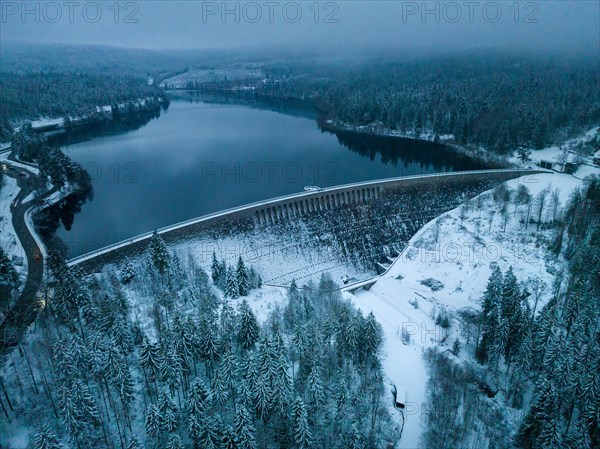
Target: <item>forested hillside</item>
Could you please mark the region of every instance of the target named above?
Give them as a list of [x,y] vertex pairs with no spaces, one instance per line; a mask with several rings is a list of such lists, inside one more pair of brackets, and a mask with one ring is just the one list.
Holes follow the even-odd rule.
[[[498,266],[494,266],[481,301],[481,314],[465,309],[460,312],[463,340],[455,339],[451,354],[430,350],[428,354],[431,378],[428,386],[432,407],[429,415],[425,442],[428,449],[455,447],[487,447],[487,440],[499,448],[546,449],[566,448],[587,449],[599,447],[600,443],[600,269],[600,177],[589,177],[584,186],[575,190],[562,214],[552,213],[550,192],[543,190],[534,198],[533,217],[545,206],[552,219],[536,226],[553,229],[551,240],[543,243],[560,258],[565,271],[555,272],[555,285],[546,285],[538,280],[533,283],[511,267],[503,271]],[[532,203],[523,190],[512,195],[525,206]],[[539,300],[547,290],[551,299],[547,302]],[[479,363],[469,363],[472,357]]]
[[97,114],[97,107],[118,105],[142,99],[156,99],[164,95],[161,90],[148,83],[148,76],[159,78],[185,70],[185,64],[177,58],[151,51],[97,46],[12,44],[3,44],[0,71],[0,141],[10,141],[12,128],[11,123],[42,118],[80,117],[88,119]]
[[[339,63],[316,59],[270,61],[264,65],[267,79],[254,85],[254,96],[309,100],[328,112],[335,123],[357,126],[380,123],[381,127],[418,137],[423,133],[434,135],[452,134],[456,143],[481,145],[498,154],[505,154],[521,145],[536,148],[562,141],[596,125],[600,120],[600,81],[596,64],[578,57],[523,54],[506,54],[490,49],[489,53],[475,52],[421,57],[417,58],[393,54],[383,58],[366,58]],[[217,87],[213,82],[206,86],[191,84],[199,89],[236,88],[241,84],[223,80]]]
[[[228,275],[225,298],[220,295],[205,272],[190,258],[183,262],[155,235],[150,243],[145,260],[131,261],[118,269],[85,279],[54,252],[48,260],[51,295],[46,296],[38,323],[2,370],[3,406],[2,434],[12,433],[8,426],[36,434],[33,448],[58,448],[60,443],[70,443],[70,447],[235,449],[268,448],[381,448],[400,435],[392,435],[388,412],[391,393],[384,388],[380,357],[383,330],[372,315],[366,316],[341,299],[334,283],[325,275],[319,284],[300,289],[293,283],[283,307],[274,308],[261,325],[244,297],[248,290]],[[246,270],[241,262],[236,272]]]
[[143,98],[153,98],[161,95],[160,90],[147,84],[146,79],[99,74],[44,72],[21,74],[10,72],[1,72],[0,77],[0,90],[2,94],[2,106],[0,120],[5,124],[8,120],[23,119],[34,119],[44,117],[64,117],[68,115],[79,117],[85,117],[96,112],[96,106],[113,105]]

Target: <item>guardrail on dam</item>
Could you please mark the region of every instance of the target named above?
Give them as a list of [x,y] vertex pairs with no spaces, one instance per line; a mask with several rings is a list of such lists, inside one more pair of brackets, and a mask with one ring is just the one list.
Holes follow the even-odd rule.
[[[464,181],[492,181],[501,182],[526,175],[549,172],[542,170],[529,170],[495,169],[431,174],[400,177],[361,182],[325,188],[316,191],[302,192],[253,203],[217,212],[168,226],[157,230],[166,242],[177,241],[183,237],[190,238],[201,233],[210,232],[211,228],[232,226],[241,223],[245,230],[262,228],[322,211],[328,211],[352,205],[376,202],[388,192],[417,187],[422,184],[434,188],[437,184],[458,183]],[[117,262],[124,257],[138,255],[145,251],[148,241],[154,232],[148,232],[74,258],[68,261],[69,266],[84,264],[102,265],[106,263]]]

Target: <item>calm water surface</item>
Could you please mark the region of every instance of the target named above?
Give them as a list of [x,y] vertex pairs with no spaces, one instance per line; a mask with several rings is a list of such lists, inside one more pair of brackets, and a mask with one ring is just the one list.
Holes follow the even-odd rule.
[[56,233],[65,243],[72,257],[141,233],[212,212],[281,195],[299,192],[307,185],[329,186],[359,181],[412,174],[482,168],[471,161],[446,152],[438,145],[396,139],[334,134],[320,130],[314,117],[299,116],[235,105],[221,105],[175,101],[161,116],[138,129],[98,136],[83,142],[68,145],[62,148],[71,158],[85,166],[93,179],[94,199],[83,205],[68,232],[62,225]]

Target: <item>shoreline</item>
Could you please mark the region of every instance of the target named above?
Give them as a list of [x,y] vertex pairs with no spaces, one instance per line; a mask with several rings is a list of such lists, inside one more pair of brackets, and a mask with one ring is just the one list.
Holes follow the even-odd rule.
[[482,151],[476,152],[463,145],[453,143],[450,138],[441,139],[427,133],[422,133],[419,138],[406,133],[400,133],[396,131],[373,124],[361,126],[337,122],[335,119],[327,119],[327,113],[323,113],[318,120],[318,124],[321,129],[335,134],[340,133],[353,133],[351,134],[379,137],[383,137],[421,142],[433,143],[442,146],[454,154],[465,156],[480,164],[487,166],[491,169],[499,169],[516,168],[514,164],[495,156],[488,151]]

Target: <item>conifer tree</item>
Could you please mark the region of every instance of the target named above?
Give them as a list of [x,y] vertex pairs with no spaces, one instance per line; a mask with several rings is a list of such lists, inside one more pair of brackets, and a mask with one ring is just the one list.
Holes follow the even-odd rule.
[[238,440],[232,427],[228,427],[223,434],[223,438],[221,442],[220,449],[240,449],[238,444]]
[[159,408],[155,405],[151,405],[147,410],[145,418],[145,427],[146,433],[149,437],[156,438],[158,442],[159,438],[161,429],[161,419],[160,412]]
[[154,267],[160,275],[164,275],[168,270],[170,262],[170,256],[166,246],[163,240],[157,232],[158,231],[154,231],[149,244],[149,251],[150,257]]
[[219,285],[220,283],[221,277],[223,276],[222,267],[216,256],[217,255],[214,251],[212,255],[211,272],[211,276],[213,281],[215,285]]
[[169,432],[174,432],[178,425],[178,420],[177,415],[178,411],[175,403],[164,391],[160,396],[157,405],[158,409],[160,413],[160,426],[161,430]]
[[477,347],[476,356],[480,363],[486,362],[491,353],[492,348],[496,348],[500,337],[499,333],[501,321],[502,284],[503,278],[499,266],[494,266],[488,282],[487,287],[482,300],[482,312],[483,316],[482,325],[482,338]]
[[360,339],[360,347],[365,357],[365,361],[368,361],[372,363],[377,361],[378,351],[383,341],[383,331],[380,324],[376,320],[372,312],[371,311],[364,322],[364,324]]
[[204,323],[201,326],[200,340],[199,343],[201,356],[203,360],[211,361],[219,359],[219,345],[217,340],[217,336],[215,330],[216,326],[211,322]]
[[312,438],[308,423],[308,415],[304,404],[300,398],[296,398],[292,406],[293,435],[296,449],[307,449],[311,447],[311,440]]
[[321,381],[318,368],[317,366],[314,366],[311,371],[309,376],[307,380],[307,386],[311,403],[315,408],[319,408],[323,404],[325,400],[325,393]]
[[135,269],[131,261],[127,260],[122,268],[120,278],[122,283],[126,285],[130,283],[135,277],[136,275]]
[[255,439],[255,434],[256,430],[252,424],[252,419],[247,409],[242,405],[237,405],[234,421],[234,431],[239,443],[239,449],[256,449],[257,447]]
[[[12,290],[19,286],[19,276],[16,270],[12,264],[4,250],[0,247],[0,286],[5,286]],[[0,180],[0,186],[1,184],[1,178]]]
[[243,300],[240,306],[239,316],[241,321],[238,336],[238,341],[241,347],[247,350],[253,348],[259,337],[259,333],[260,329],[256,318],[246,300]]
[[239,296],[247,296],[249,292],[249,284],[248,273],[245,266],[244,262],[241,256],[239,256],[236,270],[236,274],[238,287]]
[[44,425],[37,433],[35,437],[33,448],[36,449],[60,449],[62,446],[59,439],[49,425]]
[[180,436],[176,434],[172,434],[167,441],[165,448],[166,449],[184,449],[184,446]]
[[226,272],[225,291],[224,290],[225,297],[234,299],[238,298],[240,294],[237,276],[235,272],[232,267],[229,267]]
[[200,423],[200,433],[195,441],[199,449],[219,449],[222,437],[221,423],[217,417],[210,415],[204,415]]

